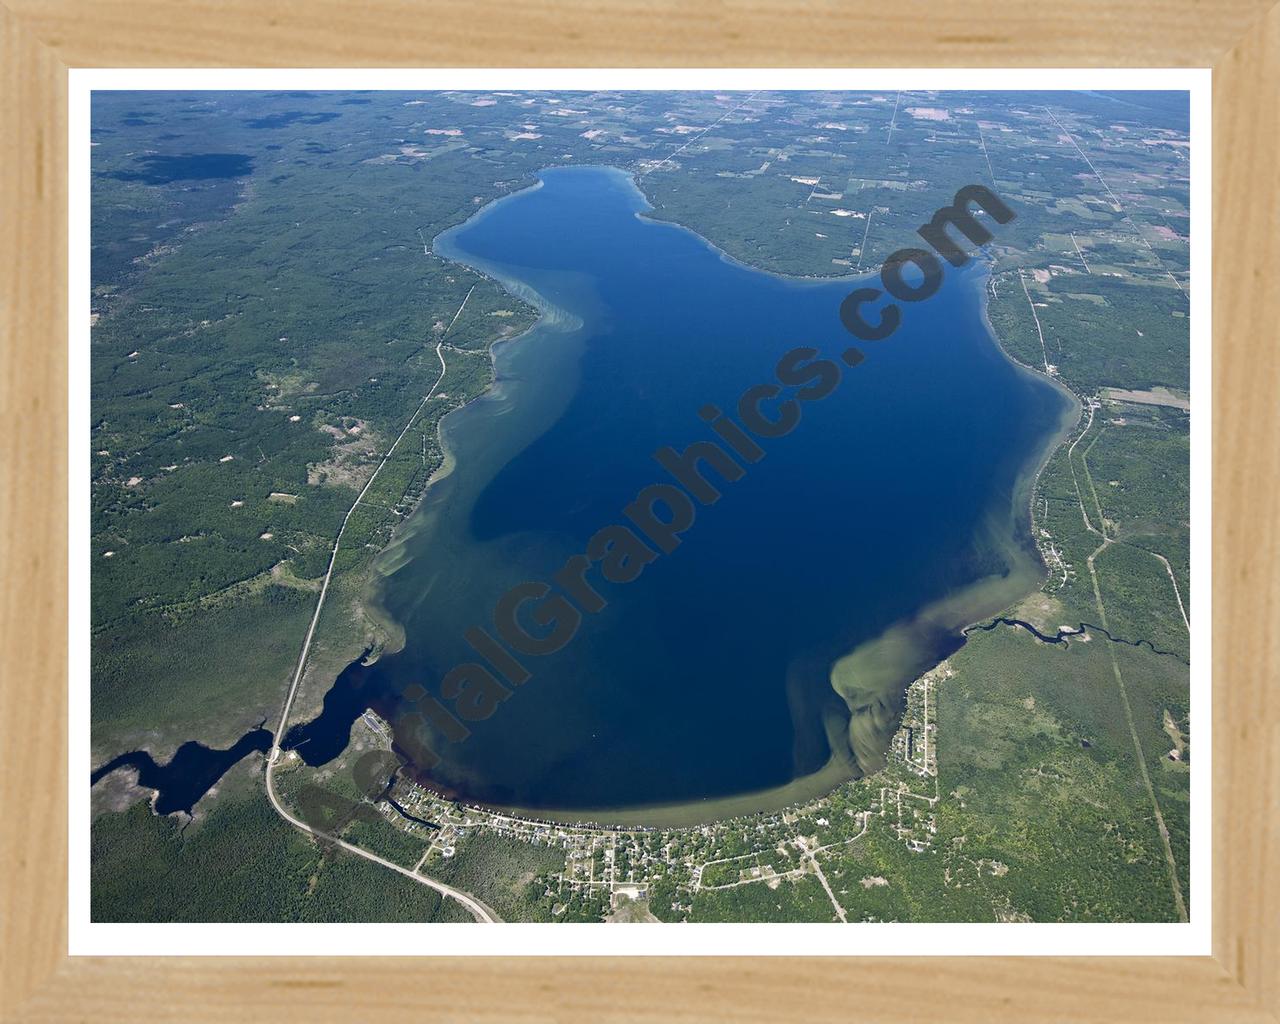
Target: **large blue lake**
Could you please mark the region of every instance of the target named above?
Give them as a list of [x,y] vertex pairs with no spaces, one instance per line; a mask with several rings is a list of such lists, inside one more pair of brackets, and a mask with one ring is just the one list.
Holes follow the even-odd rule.
[[[674,821],[779,805],[878,767],[896,725],[903,691],[913,677],[960,645],[959,627],[1002,608],[1035,586],[1039,568],[1027,530],[1026,483],[1074,408],[1059,389],[1006,360],[984,324],[984,271],[976,262],[948,274],[937,296],[904,309],[903,325],[888,341],[860,344],[867,356],[828,398],[803,405],[803,420],[787,437],[759,442],[768,454],[698,514],[679,546],[626,585],[594,581],[608,607],[586,617],[574,640],[556,655],[522,659],[533,675],[462,741],[432,740],[440,763],[416,765],[423,780],[464,800],[551,814]],[[462,635],[473,624],[492,628],[494,604],[513,584],[550,577],[647,484],[670,479],[652,457],[657,448],[715,438],[698,413],[708,403],[730,411],[745,388],[769,380],[781,354],[808,345],[837,361],[851,341],[837,315],[851,282],[783,279],[736,264],[689,230],[645,218],[646,203],[628,175],[598,167],[545,171],[538,186],[500,201],[436,241],[437,253],[479,268],[545,310],[537,328],[496,350],[496,388],[443,422],[452,468],[435,482],[380,564],[379,604],[404,633],[402,648],[342,673],[317,720],[294,727],[287,741],[311,764],[337,756],[359,711],[370,705],[394,720],[404,711],[404,690],[417,683],[433,694],[450,667],[478,659]]]

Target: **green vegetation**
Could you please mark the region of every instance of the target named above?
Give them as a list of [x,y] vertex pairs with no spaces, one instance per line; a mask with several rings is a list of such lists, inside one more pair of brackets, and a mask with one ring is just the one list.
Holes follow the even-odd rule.
[[915,854],[890,837],[876,834],[821,859],[824,873],[846,909],[850,921],[875,922],[947,919],[968,920],[990,920],[990,908],[977,901],[964,900],[960,893],[941,893],[936,854]]
[[[549,921],[566,918],[553,914],[554,902],[546,897],[546,875],[564,869],[564,854],[557,850],[514,841],[481,830],[460,840],[454,856],[446,857],[432,853],[423,869],[432,877],[474,895],[491,907],[506,921]],[[572,919],[577,919],[584,908],[580,908]]]
[[1103,402],[1084,425],[1088,428],[1055,454],[1040,479],[1035,506],[1041,546],[1051,570],[1045,589],[1063,605],[1058,622],[1106,624],[1113,636],[1150,645],[1188,661],[1190,601],[1189,574],[1189,424],[1185,413]]
[[[228,746],[246,731],[266,719],[271,729],[298,653],[297,637],[304,634],[314,607],[314,594],[266,585],[259,592],[194,612],[181,618],[155,617],[147,620],[148,629],[124,633],[102,631],[93,636],[92,657],[94,676],[95,754],[101,762],[126,749],[145,746],[166,761],[169,752],[186,740],[194,737],[211,746]],[[183,682],[182,700],[174,700],[175,681]]]
[[[146,649],[183,621],[229,605],[256,619],[255,633],[267,649],[301,645],[303,605],[315,598],[298,584],[323,574],[339,524],[374,467],[439,374],[438,341],[479,350],[530,325],[533,311],[480,276],[423,253],[421,244],[506,187],[469,181],[459,154],[430,189],[420,188],[417,163],[368,166],[357,183],[335,173],[315,135],[336,120],[290,119],[268,130],[225,108],[218,117],[187,111],[179,116],[211,130],[200,145],[251,152],[258,171],[235,184],[237,204],[219,206],[223,218],[186,232],[146,267],[99,261],[93,335],[93,619],[95,638],[95,745],[113,751],[139,741],[134,708],[157,708],[149,741],[161,747],[208,735],[245,706],[244,679],[258,687],[248,703],[275,705],[288,678],[289,658],[266,659],[254,673],[237,672],[237,652],[256,650],[217,625],[177,644],[164,674],[165,692],[156,692]],[[441,459],[435,434],[438,420],[489,385],[489,360],[483,354],[466,356],[448,379],[451,397],[428,408],[349,524],[338,571],[360,580]],[[202,178],[130,180],[139,137],[171,151],[172,117],[115,134],[112,97],[102,97],[94,114],[104,131],[94,157],[95,237],[110,235],[126,212],[153,203],[168,209]],[[115,98],[133,114],[141,107],[168,112],[174,100],[149,95]],[[445,332],[469,291],[468,316]],[[350,658],[370,636],[367,628],[345,651]],[[370,159],[383,149],[371,139],[360,144]],[[218,173],[184,165],[183,175]],[[233,684],[208,686],[211,675]]]
[[1150,643],[1158,650],[1172,652],[1184,659],[1189,659],[1189,634],[1179,611],[1175,591],[1164,566],[1145,550],[1123,544],[1114,544],[1095,560],[1100,589],[1108,609],[1108,626],[1114,635],[1125,638],[1137,637]]
[[832,905],[815,876],[806,875],[784,880],[774,886],[768,883],[752,884],[729,890],[700,891],[694,901],[690,921],[762,922],[769,921],[808,922],[830,922],[836,920]]
[[[348,524],[298,704],[313,709],[339,669],[367,645],[389,640],[365,610],[370,566],[440,466],[439,421],[490,384],[489,347],[528,328],[535,312],[492,282],[426,252],[438,233],[555,163],[610,163],[635,171],[657,217],[687,225],[735,257],[780,273],[827,276],[871,271],[968,182],[992,186],[1018,213],[990,249],[989,319],[1012,358],[1054,375],[1094,409],[1040,475],[1033,502],[1036,537],[1050,569],[1044,590],[1015,611],[1046,630],[1087,621],[1164,652],[1091,638],[1045,646],[1016,628],[974,633],[937,683],[935,704],[908,708],[912,744],[923,744],[936,714],[936,779],[902,734],[886,771],[784,815],[739,818],[716,827],[603,838],[470,822],[462,812],[452,857],[434,849],[429,872],[481,898],[508,920],[591,921],[610,913],[609,883],[645,887],[650,913],[663,920],[833,920],[835,907],[797,844],[804,838],[849,920],[1172,920],[1177,912],[1154,808],[1161,809],[1181,891],[1189,896],[1189,627],[1189,455],[1189,412],[1109,399],[1104,388],[1189,390],[1186,111],[1100,95],[776,94],[373,95],[354,105],[327,95],[107,94],[94,98],[92,410],[92,727],[95,758],[142,746],[162,757],[189,738],[220,747],[279,709],[341,520],[401,429],[412,425]],[[256,784],[223,786],[188,825],[153,816],[141,802],[93,821],[93,913],[96,920],[470,920],[454,901],[352,855],[323,851],[275,815]],[[348,823],[344,836],[401,864],[413,864],[434,837],[381,817]],[[357,799],[344,759],[327,770],[281,772],[287,797],[309,782]],[[447,364],[441,396],[414,413],[439,373],[438,344]],[[786,877],[737,885],[746,866]],[[349,757],[375,742],[358,727]]]
[[470,921],[471,915],[452,900],[443,900],[435,891],[339,850],[326,853],[277,815],[258,785],[249,796],[216,801],[206,820],[186,825],[152,815],[145,803],[137,803],[125,812],[100,815],[92,825],[92,918],[96,921]]
[[[1174,657],[1107,640],[1097,631],[1056,645],[1037,641],[1026,630],[1004,627],[975,634],[957,654],[910,686],[903,722],[883,771],[782,813],[741,816],[710,826],[617,832],[523,821],[455,805],[411,784],[398,786],[397,797],[415,814],[440,824],[423,871],[479,896],[511,920],[584,921],[648,919],[645,911],[661,921],[983,921],[1162,921],[1178,919],[1169,858],[1184,902],[1188,889],[1190,743],[1186,665]],[[1169,835],[1168,849],[1157,825],[1157,808]],[[336,777],[329,786],[351,790]]]
[[[950,885],[979,894],[984,902],[1030,920],[1177,920],[1163,847],[1155,822],[1152,802],[1143,785],[1110,658],[1117,658],[1133,711],[1136,734],[1150,765],[1171,745],[1161,734],[1162,702],[1185,707],[1186,668],[1171,659],[1097,639],[1060,645],[1038,644],[1019,630],[976,634],[952,661],[956,676],[944,685],[939,704],[939,787],[956,798],[940,804],[938,832]],[[1167,819],[1186,800],[1185,771],[1179,782],[1171,778],[1156,794]],[[1187,848],[1184,841],[1175,846],[1184,874]]]
[[405,867],[413,867],[421,857],[428,842],[420,835],[409,835],[384,819],[376,820],[354,820],[342,833],[344,839],[379,856]]
[[[1020,268],[996,273],[996,297],[991,300],[989,316],[999,338],[1021,362],[1043,369],[1045,359],[1058,370],[1064,380],[1081,393],[1092,393],[1105,386],[1121,386],[1141,389],[1159,386],[1188,388],[1190,351],[1187,341],[1187,301],[1167,277],[1134,277],[1112,278],[1089,274],[1083,284],[1079,275],[1056,276],[1043,285]],[[1028,294],[1038,317],[1045,344],[1042,351]],[[1066,293],[1085,288],[1102,303]]]

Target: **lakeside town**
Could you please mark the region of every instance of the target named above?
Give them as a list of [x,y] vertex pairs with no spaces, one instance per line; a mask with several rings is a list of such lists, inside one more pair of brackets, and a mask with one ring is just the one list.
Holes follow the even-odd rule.
[[[945,663],[915,681],[908,690],[902,724],[892,742],[884,769],[870,778],[850,781],[827,796],[775,813],[748,815],[709,824],[681,827],[565,824],[500,813],[443,799],[411,780],[398,779],[377,805],[387,823],[427,844],[413,869],[426,875],[487,835],[563,853],[564,868],[536,876],[537,899],[551,902],[551,916],[558,919],[570,908],[597,910],[604,919],[635,920],[637,912],[652,919],[680,919],[691,911],[695,894],[758,886],[773,892],[785,881],[815,878],[828,898],[833,919],[850,920],[843,893],[833,889],[823,867],[871,832],[890,837],[913,855],[934,853],[937,802],[936,727],[930,711],[931,694],[948,673]],[[372,711],[365,711],[361,724],[375,743],[390,749],[389,725]],[[862,890],[886,884],[883,878],[871,876],[856,880]],[[662,918],[651,913],[654,901],[661,899]]]

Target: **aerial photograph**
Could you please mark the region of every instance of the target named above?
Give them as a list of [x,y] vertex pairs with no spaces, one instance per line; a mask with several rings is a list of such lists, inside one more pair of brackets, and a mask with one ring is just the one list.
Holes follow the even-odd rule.
[[89,388],[89,565],[89,779],[90,918],[93,922],[544,923],[1188,922],[1191,912],[1191,129],[1188,91],[794,91],[94,91],[91,98]]

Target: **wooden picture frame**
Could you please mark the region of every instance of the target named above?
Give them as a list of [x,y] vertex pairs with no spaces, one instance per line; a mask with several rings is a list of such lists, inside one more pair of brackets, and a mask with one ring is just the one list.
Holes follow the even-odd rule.
[[[1270,675],[1280,667],[1275,631],[1280,598],[1275,482],[1280,476],[1280,356],[1273,341],[1280,316],[1280,292],[1266,276],[1280,261],[1280,9],[1266,0],[1234,0],[1205,7],[1186,0],[1143,0],[1119,7],[1083,0],[1033,7],[910,1],[892,6],[820,2],[699,7],[665,0],[639,8],[558,0],[548,7],[442,3],[264,5],[237,0],[198,8],[170,0],[89,4],[79,0],[9,0],[0,8],[4,125],[3,220],[7,253],[0,302],[0,652],[0,738],[5,760],[0,792],[0,1012],[5,1020],[240,1019],[254,1012],[324,1021],[372,1016],[509,1021],[777,1019],[1276,1021],[1280,1015],[1280,705]],[[74,958],[67,956],[67,358],[67,72],[74,67],[268,66],[1157,66],[1214,68],[1214,565],[1213,956],[1196,958],[835,958],[453,959],[422,962],[376,958]]]

